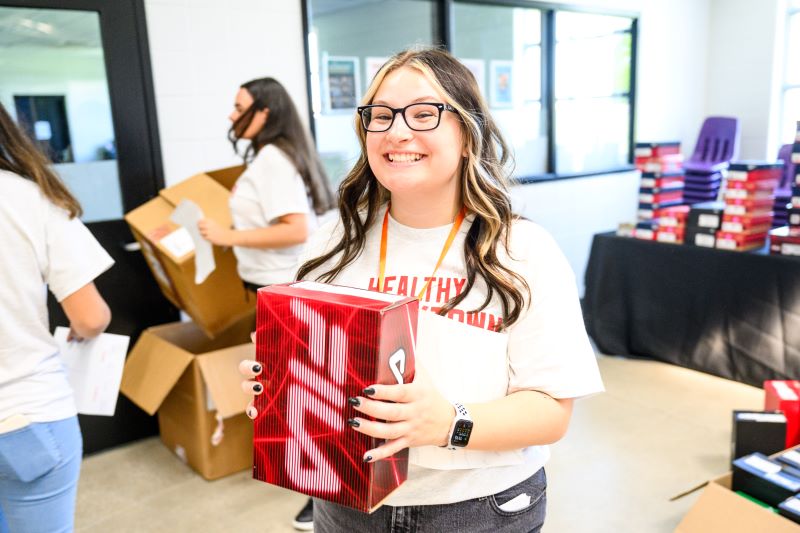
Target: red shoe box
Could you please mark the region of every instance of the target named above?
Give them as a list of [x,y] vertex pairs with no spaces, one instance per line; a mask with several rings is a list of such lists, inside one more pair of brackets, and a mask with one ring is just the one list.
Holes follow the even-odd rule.
[[779,180],[771,179],[766,180],[752,181],[728,181],[727,186],[728,190],[733,189],[750,191],[765,190],[773,191],[779,185]]
[[800,443],[800,382],[792,380],[770,380],[764,382],[765,397],[764,410],[778,410],[784,413],[787,422],[786,431],[786,448],[790,448]]
[[646,204],[655,204],[659,205],[668,204],[675,201],[681,201],[683,197],[683,190],[675,190],[677,191],[672,191],[656,193],[648,193],[640,192],[639,197],[639,202]]
[[679,205],[675,206],[664,207],[655,209],[641,208],[637,211],[637,215],[640,219],[647,220],[654,220],[663,225],[677,225],[677,222],[685,223],[689,212],[690,206],[686,205]]
[[770,230],[773,217],[772,211],[770,213],[758,215],[723,215],[721,230],[725,232],[735,233],[739,233],[747,231],[757,231],[766,232]]
[[770,230],[770,254],[800,256],[800,228],[793,228],[785,226]]
[[779,181],[782,177],[784,166],[783,162],[731,162],[727,175],[728,181],[757,181],[768,180]]
[[643,188],[658,188],[665,189],[673,187],[674,188],[682,188],[685,180],[684,173],[680,172],[660,173],[662,172],[644,172],[641,177],[640,186]]
[[678,154],[680,153],[680,141],[669,141],[667,142],[636,142],[635,147],[634,154],[636,158],[657,158],[665,155]]
[[670,154],[658,157],[636,157],[634,163],[637,169],[643,172],[666,173],[677,172],[682,169],[683,159],[682,154]]
[[392,384],[412,381],[415,367],[414,353],[418,311],[418,299],[310,282],[266,286],[258,291],[256,345],[257,360],[263,365],[264,393],[256,397],[255,405],[258,410],[254,435],[254,478],[308,495],[366,512],[375,510],[407,477],[408,449],[404,450],[385,460],[366,463],[362,459],[365,452],[380,445],[383,441],[355,432],[346,421],[357,414],[348,404],[348,397],[362,395],[362,389],[372,384]]
[[763,199],[750,200],[748,199],[728,199],[725,201],[724,214],[735,215],[762,215],[771,212],[774,204],[774,198],[765,198]]
[[749,191],[742,189],[727,189],[724,194],[724,200],[744,200],[755,201],[768,199],[774,201],[774,192],[771,190],[763,190]]
[[716,240],[715,247],[721,249],[740,251],[745,251],[760,248],[764,246],[768,234],[767,231],[763,231],[755,233],[741,232],[743,233],[734,233],[722,231],[716,232]]

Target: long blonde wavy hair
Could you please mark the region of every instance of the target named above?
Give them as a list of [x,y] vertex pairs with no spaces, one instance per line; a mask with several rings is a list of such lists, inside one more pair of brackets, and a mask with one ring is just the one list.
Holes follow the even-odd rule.
[[[405,67],[415,69],[445,96],[445,102],[455,108],[462,127],[466,156],[461,167],[460,186],[462,204],[475,216],[464,243],[464,255],[467,273],[467,282],[464,290],[441,307],[438,314],[445,315],[465,299],[480,275],[488,289],[485,299],[473,313],[485,309],[496,293],[502,309],[502,320],[497,329],[504,329],[516,322],[530,297],[530,288],[524,279],[498,259],[498,245],[509,251],[509,229],[516,217],[512,212],[508,186],[511,158],[507,145],[490,114],[473,75],[465,66],[445,50],[438,48],[407,49],[390,58],[375,75],[363,99],[363,105],[369,105],[385,77],[396,70]],[[303,264],[298,271],[298,280],[303,278],[340,254],[334,265],[316,276],[317,281],[333,282],[340,272],[354,261],[364,248],[367,231],[376,221],[381,208],[390,198],[390,192],[381,185],[368,164],[366,145],[366,132],[356,116],[355,125],[362,153],[339,187],[339,209],[344,232],[341,240],[328,252]]]

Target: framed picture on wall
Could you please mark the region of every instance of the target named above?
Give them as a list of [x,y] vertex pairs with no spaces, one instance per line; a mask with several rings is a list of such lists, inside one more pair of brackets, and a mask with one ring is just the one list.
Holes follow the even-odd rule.
[[513,104],[513,62],[508,60],[492,60],[490,63],[490,107],[497,108],[511,107]]
[[324,71],[322,80],[324,100],[324,107],[326,111],[350,111],[357,107],[360,95],[359,58],[347,56],[326,56],[323,62]]
[[483,59],[467,58],[459,58],[459,61],[469,69],[475,78],[481,92],[486,98],[485,73],[485,62]]
[[383,64],[390,59],[387,57],[365,57],[365,86],[368,86],[371,82],[375,75]]

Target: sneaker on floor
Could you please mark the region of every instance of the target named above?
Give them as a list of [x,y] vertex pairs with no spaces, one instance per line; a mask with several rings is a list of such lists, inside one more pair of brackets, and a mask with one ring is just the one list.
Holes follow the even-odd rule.
[[301,531],[313,531],[313,501],[310,497],[307,502],[300,512],[295,517],[292,524],[295,529]]

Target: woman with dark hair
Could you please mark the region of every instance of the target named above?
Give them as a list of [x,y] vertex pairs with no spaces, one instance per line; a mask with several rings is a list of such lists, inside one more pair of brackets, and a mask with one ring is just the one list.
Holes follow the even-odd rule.
[[[208,219],[200,221],[198,225],[202,235],[214,244],[233,247],[237,259],[238,271],[247,288],[254,291],[263,286],[292,280],[305,242],[318,225],[318,217],[335,208],[334,196],[310,138],[286,89],[274,78],[267,77],[250,81],[241,86],[235,98],[234,110],[229,117],[232,123],[228,136],[236,151],[239,139],[251,141],[242,156],[249,166],[237,181],[230,202],[234,229],[223,228]],[[298,530],[312,530],[312,504],[310,498],[295,518],[293,525]]]
[[[315,498],[314,531],[505,532],[540,532],[545,516],[546,486],[544,466],[549,456],[548,445],[561,439],[568,427],[574,399],[604,390],[597,364],[584,327],[574,276],[553,238],[540,227],[513,214],[507,185],[510,168],[509,152],[470,71],[443,49],[404,50],[387,61],[374,77],[354,120],[363,153],[340,187],[340,221],[322,228],[309,244],[298,278],[418,297],[420,305],[414,382],[400,385],[370,385],[348,401],[353,410],[348,422],[352,429],[385,442],[363,453],[364,462],[383,461],[404,448],[410,448],[408,479],[371,515]],[[249,381],[244,388],[254,394],[270,393],[274,384]],[[244,375],[257,376],[262,369],[245,360],[239,368]],[[248,416],[259,416],[254,406],[249,406]]]
[[51,290],[70,322],[70,338],[76,340],[95,337],[104,331],[110,320],[110,310],[92,282],[114,262],[77,217],[81,214],[80,205],[50,168],[47,160],[17,126],[0,104],[0,248],[0,365],[0,531],[27,532],[65,532],[73,529],[75,503],[82,453],[82,440],[73,396],[56,343],[49,331],[46,290]]
[[228,136],[236,151],[238,140],[251,141],[242,156],[249,166],[238,179],[229,201],[234,228],[223,228],[208,218],[199,222],[199,230],[204,237],[214,244],[233,247],[238,263],[239,274],[249,288],[290,281],[307,238],[317,226],[317,216],[326,213],[336,205],[325,173],[295,106],[285,88],[275,79],[267,77],[250,81],[241,86],[236,96],[234,110],[229,117],[232,123]]

